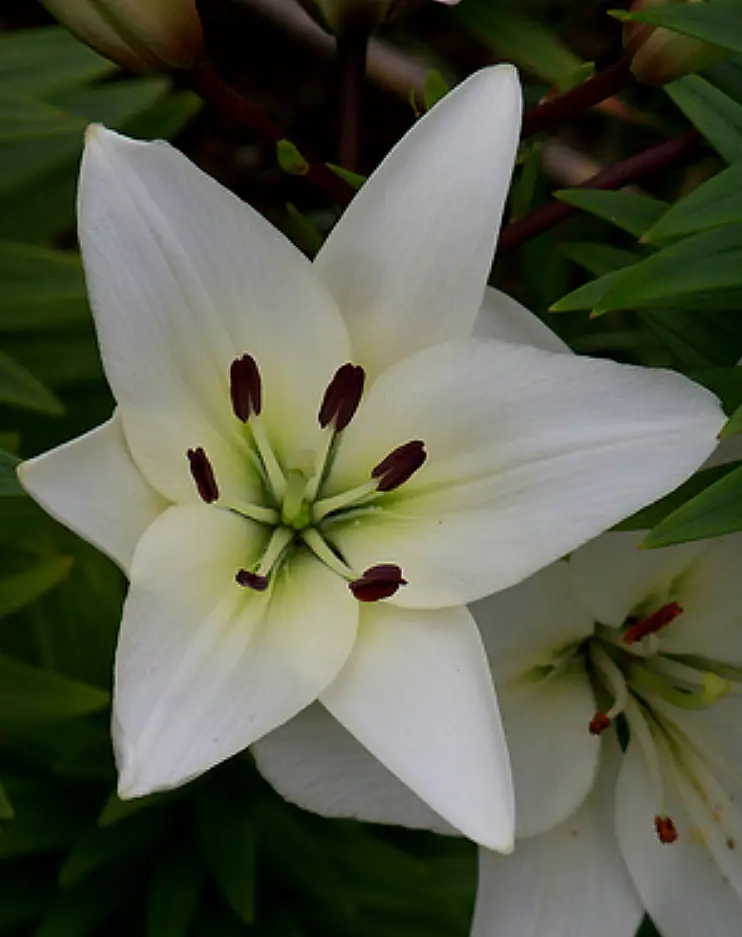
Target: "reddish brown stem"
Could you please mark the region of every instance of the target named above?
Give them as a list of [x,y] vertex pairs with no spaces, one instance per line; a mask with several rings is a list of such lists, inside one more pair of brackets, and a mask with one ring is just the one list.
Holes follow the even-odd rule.
[[[696,150],[701,138],[697,131],[690,129],[681,135],[633,156],[602,171],[575,188],[598,189],[619,189],[630,184],[639,184],[662,172],[669,170],[686,162]],[[525,241],[545,232],[572,215],[577,209],[563,202],[553,199],[537,209],[505,227],[498,243],[498,254],[515,249]]]
[[359,167],[361,144],[361,121],[363,90],[365,78],[368,44],[370,36],[367,30],[359,28],[348,30],[337,37],[337,50],[340,78],[340,120],[338,153],[340,165],[349,170],[357,171]]
[[613,65],[596,73],[588,80],[574,89],[554,96],[527,111],[524,116],[522,132],[523,138],[545,130],[551,130],[579,116],[587,109],[618,93],[631,85],[635,81],[630,70],[631,59],[623,59]]
[[[266,114],[251,103],[223,80],[208,62],[204,61],[187,73],[186,80],[190,88],[227,123],[238,126],[264,141],[275,143],[287,138],[285,132]],[[355,194],[353,188],[303,147],[297,147],[309,166],[303,177],[340,205],[347,205]]]

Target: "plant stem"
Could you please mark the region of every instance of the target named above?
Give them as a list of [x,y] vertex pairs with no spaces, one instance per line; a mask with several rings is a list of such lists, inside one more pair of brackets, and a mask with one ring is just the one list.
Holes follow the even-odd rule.
[[626,57],[613,65],[596,73],[584,83],[569,91],[559,94],[528,110],[524,116],[522,134],[524,138],[541,131],[554,129],[562,124],[579,116],[587,109],[620,92],[634,83],[634,78],[630,70],[631,60]]
[[[690,129],[679,136],[639,153],[600,172],[575,188],[598,189],[619,189],[627,185],[641,183],[654,176],[683,164],[695,153],[701,139],[696,130]],[[569,204],[553,199],[523,217],[507,225],[504,229],[498,244],[498,254],[515,249],[524,242],[548,230],[569,217],[578,210]]]
[[347,29],[337,37],[337,50],[340,78],[340,124],[338,153],[340,165],[351,171],[358,171],[361,143],[361,122],[363,87],[365,78],[368,47],[370,33],[364,28]]
[[[283,129],[261,110],[254,107],[249,101],[223,80],[211,64],[207,61],[202,61],[186,74],[186,83],[221,118],[227,123],[244,129],[264,141],[275,143],[287,138]],[[308,166],[304,178],[340,205],[346,206],[355,194],[353,188],[324,164],[316,159],[305,149],[298,147]]]

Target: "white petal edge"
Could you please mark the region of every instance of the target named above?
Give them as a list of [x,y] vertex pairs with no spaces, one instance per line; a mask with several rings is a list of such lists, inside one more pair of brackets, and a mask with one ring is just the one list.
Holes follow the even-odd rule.
[[[623,864],[612,827],[612,794],[616,768],[615,757],[604,757],[596,787],[580,810],[552,832],[520,842],[512,856],[502,857],[485,850],[479,851],[479,881],[471,937],[627,937],[633,937],[643,916],[643,909]],[[667,931],[667,937],[676,937],[676,931]],[[545,792],[550,779],[544,778]]]
[[233,514],[202,506],[172,507],[149,529],[137,548],[132,566],[132,585],[126,602],[116,662],[113,729],[120,774],[120,796],[131,797],[179,785],[243,749],[314,701],[344,664],[355,640],[358,611],[345,582],[305,552],[294,556],[281,569],[269,591],[259,594],[234,583],[235,572],[259,557],[266,536],[257,526]]
[[485,291],[483,302],[473,328],[472,337],[477,338],[493,339],[519,344],[531,345],[546,351],[573,353],[568,345],[537,316],[516,300],[500,290],[488,286]]
[[428,348],[385,372],[371,387],[361,409],[347,429],[328,482],[328,490],[344,490],[366,482],[371,467],[397,446],[418,438],[424,442],[428,453],[427,463],[374,514],[359,524],[337,524],[332,533],[341,551],[354,568],[364,569],[380,561],[400,564],[409,583],[392,601],[412,607],[435,607],[472,601],[514,584],[685,481],[711,451],[724,418],[716,397],[677,373],[633,367],[501,342],[469,340]]
[[263,380],[264,417],[273,443],[283,457],[318,444],[317,410],[332,374],[350,355],[347,333],[335,303],[306,258],[274,227],[167,144],[134,141],[97,126],[90,128],[82,163],[78,203],[79,232],[90,298],[106,373],[121,411],[124,428],[135,461],[153,485],[172,500],[182,502],[196,499],[185,456],[188,447],[203,446],[214,462],[220,486],[233,479],[236,489],[247,484],[244,444],[229,398],[229,367],[235,358],[249,352],[257,361]]
[[335,297],[348,325],[356,359],[374,376],[389,365],[426,346],[470,334],[481,303],[513,169],[520,128],[522,97],[516,71],[512,66],[496,66],[472,75],[426,114],[396,146],[356,196],[316,258],[314,266]]
[[338,678],[320,696],[320,701],[361,743],[435,811],[471,839],[501,852],[511,851],[513,845],[514,815],[512,781],[506,744],[486,656],[473,618],[463,606],[436,612],[416,612],[381,604],[363,610],[356,646]]
[[254,744],[251,752],[261,773],[285,798],[303,808],[327,817],[350,817],[366,822],[396,825],[451,835],[461,835],[394,775],[318,703],[313,705]]
[[19,480],[25,489],[50,515],[101,550],[127,573],[137,543],[151,523],[161,514],[168,504],[147,482],[133,462],[126,443],[118,414],[114,415],[108,422],[81,436],[21,464],[18,469]]

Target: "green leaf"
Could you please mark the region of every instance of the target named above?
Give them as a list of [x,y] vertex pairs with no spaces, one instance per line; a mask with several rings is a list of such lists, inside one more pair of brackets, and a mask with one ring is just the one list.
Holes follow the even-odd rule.
[[642,545],[647,548],[657,548],[717,536],[742,530],[742,465],[730,472],[672,513],[649,532]]
[[637,237],[643,234],[668,208],[667,203],[647,196],[618,191],[607,191],[576,188],[572,189],[560,190],[554,193],[560,200],[599,217]]
[[5,575],[0,578],[0,617],[11,614],[38,599],[47,592],[57,586],[66,579],[72,566],[72,558],[65,556],[53,556],[39,561],[30,568],[10,575]]
[[176,843],[177,848],[171,850],[154,863],[147,904],[147,937],[187,937],[200,900],[205,871],[202,859],[198,852],[181,843]]
[[[677,303],[678,299],[685,297],[701,308],[709,304],[698,304],[702,294],[733,288],[742,291],[742,223],[700,232],[677,243],[673,244],[620,272],[600,300],[596,313],[619,308],[635,308],[660,303]],[[733,298],[730,302],[731,309],[735,307],[736,302]]]
[[597,241],[590,241],[586,242],[569,242],[560,245],[560,252],[565,256],[594,275],[602,277],[606,274],[623,268],[642,259],[640,254]]
[[160,816],[137,817],[105,829],[98,827],[90,829],[80,838],[61,866],[58,875],[60,885],[67,887],[76,883],[100,867],[124,860],[129,860],[136,855],[148,853],[160,835],[165,820]]
[[528,70],[550,84],[557,84],[579,72],[584,63],[549,29],[539,22],[526,16],[518,10],[518,5],[504,2],[494,3],[490,0],[467,0],[467,2],[450,10],[449,14],[452,19],[494,49],[504,58]]
[[742,106],[710,83],[697,75],[688,75],[665,86],[665,91],[699,131],[728,163],[742,162]]
[[315,256],[322,246],[324,239],[321,233],[311,220],[303,214],[291,203],[285,203],[288,215],[287,232],[292,239],[311,257]]
[[734,52],[742,52],[742,6],[738,0],[716,0],[710,3],[687,3],[653,6],[623,15],[621,19],[648,23],[669,29],[717,45]]
[[212,784],[202,789],[198,799],[198,824],[202,849],[213,878],[226,899],[245,924],[252,924],[255,912],[255,834],[254,821],[248,798],[244,795],[240,797],[225,789],[218,789]]
[[0,498],[8,498],[23,497],[25,493],[19,483],[16,472],[16,468],[20,460],[15,456],[0,449]]
[[178,795],[177,790],[175,793],[167,792],[162,792],[127,800],[121,800],[115,792],[112,793],[98,817],[98,826],[103,827],[108,827],[137,814],[142,811],[155,807],[164,803],[172,802]]
[[0,330],[13,332],[37,330],[63,326],[73,323],[88,323],[90,317],[81,262],[77,254],[20,243],[0,242]]
[[32,937],[90,937],[97,933],[111,933],[112,929],[99,930],[103,922],[118,908],[131,900],[131,893],[137,882],[136,870],[128,870],[126,875],[114,866],[72,887],[57,890],[51,905]]
[[33,667],[0,653],[0,726],[20,726],[28,723],[57,721],[103,710],[109,704],[109,694],[102,690],[68,678],[60,674]]
[[714,177],[705,182],[669,209],[643,236],[643,241],[656,242],[682,237],[704,230],[735,223],[742,223],[742,164],[729,167]]
[[595,309],[600,303],[604,295],[608,292],[621,269],[631,265],[642,259],[640,254],[601,244],[597,251],[593,251],[592,256],[588,257],[585,251],[572,255],[574,260],[593,272],[597,272],[607,264],[612,264],[613,269],[590,282],[565,295],[550,307],[550,311],[555,313]]
[[10,358],[5,352],[0,351],[0,403],[21,408],[32,410],[51,415],[59,415],[64,412],[64,408],[59,400],[40,382],[29,372]]
[[0,838],[0,860],[22,856],[57,852],[68,847],[79,835],[82,827],[87,821],[87,815],[79,797],[70,796],[69,788],[56,782],[21,779],[4,775],[3,781],[14,808],[14,819],[4,826]]
[[742,353],[742,318],[733,314],[710,311],[656,308],[639,310],[639,314],[644,323],[657,335],[684,366],[693,369],[735,364]]
[[366,180],[366,177],[357,173],[350,171],[339,165],[332,163],[327,163],[328,168],[332,170],[337,175],[355,189],[356,191],[360,189]]
[[431,69],[426,72],[423,89],[423,98],[425,109],[429,110],[439,101],[443,99],[450,90],[450,86],[438,69]]
[[276,154],[279,167],[287,174],[301,176],[306,174],[309,170],[309,164],[292,141],[283,138],[276,143]]
[[14,811],[10,800],[3,784],[0,781],[0,820],[8,820],[12,819],[14,815]]
[[720,435],[721,438],[727,438],[742,433],[742,405],[740,405],[729,419],[723,428]]
[[34,139],[40,139],[61,134],[73,132],[80,133],[84,131],[85,122],[78,117],[58,108],[32,97],[16,94],[0,88],[0,144]]

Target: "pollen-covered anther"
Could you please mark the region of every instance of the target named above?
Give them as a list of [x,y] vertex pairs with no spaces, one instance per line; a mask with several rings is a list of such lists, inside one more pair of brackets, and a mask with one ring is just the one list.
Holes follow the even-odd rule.
[[332,423],[336,432],[340,432],[350,423],[358,408],[362,397],[365,380],[365,372],[361,366],[346,363],[337,370],[326,390],[319,410],[318,417],[320,425],[324,428]]
[[355,598],[362,602],[373,602],[388,598],[397,592],[400,587],[408,584],[402,576],[401,568],[394,564],[380,564],[366,569],[361,577],[349,583],[349,587]]
[[640,641],[646,636],[656,633],[668,625],[684,611],[678,603],[673,601],[664,605],[651,614],[630,625],[623,634],[624,644],[631,645]]
[[187,456],[191,474],[195,483],[200,497],[207,503],[212,503],[219,499],[219,490],[211,463],[203,448],[199,447],[193,449],[187,449]]
[[654,818],[655,828],[659,841],[663,844],[670,844],[675,842],[678,838],[678,833],[674,823],[670,817],[658,815]]
[[599,736],[611,726],[611,719],[604,713],[600,712],[596,712],[589,724],[589,730],[591,735]]
[[262,385],[260,373],[255,359],[250,354],[244,354],[243,356],[234,360],[230,367],[230,392],[234,413],[243,423],[247,422],[251,415],[259,415],[262,408]]
[[269,578],[265,576],[250,571],[246,569],[240,569],[235,576],[235,580],[240,586],[247,587],[260,592],[264,591],[268,588],[269,582]]
[[422,440],[413,440],[396,448],[371,470],[371,478],[378,479],[377,490],[381,492],[388,492],[394,490],[403,484],[416,472],[420,469],[427,459],[427,455]]

